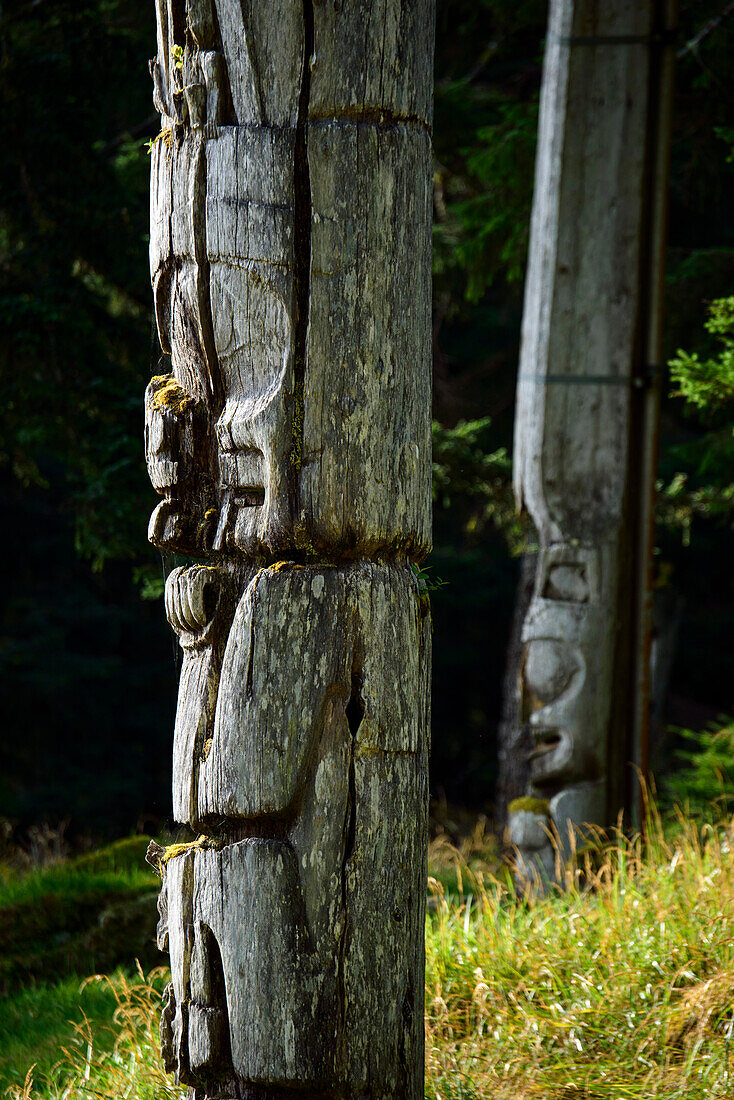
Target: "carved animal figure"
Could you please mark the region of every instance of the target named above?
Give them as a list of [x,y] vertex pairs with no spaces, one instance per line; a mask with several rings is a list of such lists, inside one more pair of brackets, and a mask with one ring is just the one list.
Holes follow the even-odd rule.
[[[646,532],[654,477],[654,395],[646,396],[647,366],[659,352],[658,320],[651,303],[659,280],[664,218],[661,197],[654,190],[664,172],[667,128],[661,107],[674,5],[626,0],[551,0],[543,79],[536,174],[517,397],[514,474],[517,503],[528,508],[539,534],[540,550],[534,591],[523,627],[522,703],[533,741],[529,798],[510,805],[510,832],[519,850],[519,878],[556,879],[566,856],[586,824],[609,825],[630,802],[630,761],[638,762],[644,699],[638,683],[634,656],[644,640]],[[648,140],[654,129],[659,135],[658,149]],[[550,837],[556,831],[558,864]]]
[[166,612],[184,650],[174,737],[173,811],[200,839],[150,854],[163,877],[158,943],[170,953],[172,977],[162,1018],[163,1060],[196,1100],[314,1097],[416,1098],[423,1096],[423,976],[430,643],[429,608],[411,567],[430,550],[430,146],[433,1],[336,4],[294,0],[158,0],[158,56],[151,65],[162,136],[152,148],[150,264],[159,335],[171,369],[154,378],[146,392],[146,456],[153,485],[163,498],[151,517],[150,540],[196,562],[174,569],[166,584]]

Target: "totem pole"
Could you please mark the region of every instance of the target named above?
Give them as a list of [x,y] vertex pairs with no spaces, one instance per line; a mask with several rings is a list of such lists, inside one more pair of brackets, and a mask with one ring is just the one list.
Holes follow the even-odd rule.
[[654,483],[660,302],[669,103],[672,6],[648,0],[551,0],[545,59],[516,414],[514,479],[518,505],[527,507],[539,533],[540,549],[532,598],[523,626],[522,709],[532,737],[530,793],[510,806],[510,835],[520,851],[520,877],[536,872],[553,881],[559,868],[549,834],[558,832],[561,860],[582,824],[609,825],[629,803],[629,761],[635,761],[645,717],[644,685],[638,673],[645,663],[651,499]]
[[166,581],[166,612],[184,650],[174,736],[173,815],[200,835],[195,842],[149,853],[163,877],[158,944],[170,953],[172,975],[161,1024],[164,1062],[195,1100],[315,1097],[418,1100],[423,1094],[423,1005],[430,615],[414,570],[430,546],[430,277],[433,0],[347,0],[158,0],[158,54],[151,68],[162,130],[153,148],[150,258],[158,331],[172,370],[152,380],[146,394],[146,454],[152,482],[163,499],[152,515],[149,536],[156,547],[189,558]]

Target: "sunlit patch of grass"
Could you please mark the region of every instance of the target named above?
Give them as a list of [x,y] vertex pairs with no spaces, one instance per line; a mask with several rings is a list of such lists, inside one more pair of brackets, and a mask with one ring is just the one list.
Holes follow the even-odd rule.
[[[601,852],[580,852],[566,868],[566,888],[543,897],[517,897],[507,876],[479,865],[491,861],[469,851],[474,866],[443,841],[439,863],[445,871],[451,858],[457,892],[450,894],[435,876],[429,882],[434,901],[427,920],[426,1015],[427,1100],[723,1100],[734,1096],[734,943],[732,919],[734,915],[734,823],[702,828],[682,818],[666,833],[653,810],[643,839],[617,833]],[[59,1052],[60,1064],[51,1075],[14,1087],[12,1100],[79,1100],[93,1097],[165,1100],[186,1095],[162,1070],[157,1052],[161,974],[145,978],[141,972],[135,980],[112,981],[116,1005],[111,1034],[82,1022],[74,1044]]]
[[83,982],[82,993],[93,984],[114,1001],[115,1006],[110,1024],[94,1024],[85,1016],[75,1025],[73,1040],[59,1048],[57,1062],[50,1071],[36,1074],[33,1066],[28,1070],[23,1084],[10,1087],[6,1094],[12,1100],[89,1100],[93,1098],[141,1100],[183,1100],[188,1092],[163,1071],[159,1054],[159,1022],[162,988],[169,974],[164,967],[145,975],[141,969],[132,979],[121,972],[111,977],[97,975]]
[[734,1061],[731,1065],[734,988],[734,869],[730,855],[734,832],[731,827],[702,830],[682,819],[669,840],[653,811],[645,839],[618,834],[599,859],[585,852],[566,870],[566,890],[543,898],[518,899],[505,881],[480,874],[471,875],[472,898],[453,902],[434,881],[435,904],[427,926],[426,1014],[428,1095],[431,1100],[482,1097],[518,1100],[564,1100],[571,1097],[618,1100],[648,1097],[715,1100],[734,1096]]
[[480,815],[453,841],[451,832],[445,827],[439,828],[429,845],[428,859],[429,873],[443,888],[446,894],[464,894],[465,870],[469,871],[468,882],[476,873],[485,876],[502,876],[503,866],[499,845],[485,815]]
[[[120,965],[132,966],[136,956],[151,966],[157,959],[154,935],[159,881],[144,861],[147,837],[129,837],[98,851],[45,866],[15,869],[0,885],[0,992],[6,995],[38,982],[45,984],[94,969],[110,970]],[[0,1057],[3,1038],[0,1030]]]
[[58,1059],[60,1047],[72,1041],[75,1033],[73,1021],[79,1024],[86,1017],[99,1030],[110,1021],[115,1004],[110,988],[96,983],[80,991],[80,978],[68,977],[58,981],[32,985],[18,992],[5,994],[2,998],[2,1010],[0,1014],[0,1096],[4,1095],[5,1088],[12,1083],[17,1085],[23,1082],[31,1062],[47,1071]]

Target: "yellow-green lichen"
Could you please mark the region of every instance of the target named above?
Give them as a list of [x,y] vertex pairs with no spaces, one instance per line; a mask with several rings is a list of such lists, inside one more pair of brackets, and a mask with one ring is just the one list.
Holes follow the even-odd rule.
[[150,383],[151,391],[151,403],[154,408],[161,411],[166,410],[180,415],[194,403],[194,397],[183,389],[175,378],[173,374],[153,376]]
[[[198,546],[205,544],[205,537],[218,516],[217,510],[213,508],[209,508],[204,514],[196,529],[195,540]],[[207,568],[208,566],[203,566]]]
[[145,145],[148,155],[151,155],[158,142],[162,141],[167,150],[171,151],[172,145],[172,129],[170,127],[162,129],[155,137],[148,140]]
[[548,816],[550,811],[549,800],[530,797],[521,797],[510,802],[508,809],[509,814],[521,812],[528,812]]
[[309,536],[306,524],[299,520],[295,525],[294,530],[294,544],[296,549],[303,552],[308,556],[314,558],[317,554],[315,546]]
[[170,845],[163,849],[160,859],[161,866],[165,866],[170,860],[185,854],[190,851],[213,850],[217,850],[223,846],[224,841],[218,838],[205,835],[201,835],[195,840],[190,842],[174,844]]
[[268,566],[267,569],[271,572],[281,572],[304,568],[299,564],[290,560],[282,560]]

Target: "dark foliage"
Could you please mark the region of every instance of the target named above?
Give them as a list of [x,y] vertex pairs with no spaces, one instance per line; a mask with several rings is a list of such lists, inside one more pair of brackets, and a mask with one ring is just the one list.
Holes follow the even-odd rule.
[[[161,606],[140,600],[140,589],[153,590],[161,568],[144,535],[153,496],[143,465],[141,394],[157,361],[146,260],[148,163],[143,143],[157,131],[146,64],[154,49],[154,13],[149,0],[10,0],[0,13],[0,141],[0,312],[5,330],[0,355],[0,503],[5,519],[2,552],[7,589],[0,613],[1,718],[4,729],[0,812],[20,822],[72,816],[73,828],[100,833],[132,826],[141,814],[165,817],[176,675]],[[434,575],[449,583],[431,593],[435,612],[434,777],[451,797],[476,804],[491,800],[500,689],[516,571],[508,552],[523,536],[511,514],[507,478],[546,6],[541,0],[438,0],[435,135],[435,415],[439,423]],[[734,276],[734,229],[731,162],[734,20],[728,20],[681,58],[677,81],[668,295],[668,356],[681,347],[704,354],[704,301],[731,294]],[[670,716],[684,726],[698,706],[703,717],[731,709],[731,647],[724,639],[734,610],[729,519],[700,508],[686,546],[674,521],[660,533],[661,577],[676,584],[686,598],[674,687],[687,712]],[[689,488],[717,487],[729,477],[730,433],[717,459],[705,439],[710,427],[687,415],[680,400],[670,399],[664,407],[662,477],[667,484],[682,473]],[[681,4],[681,49],[723,5],[709,0]],[[460,421],[483,421],[468,434]]]

